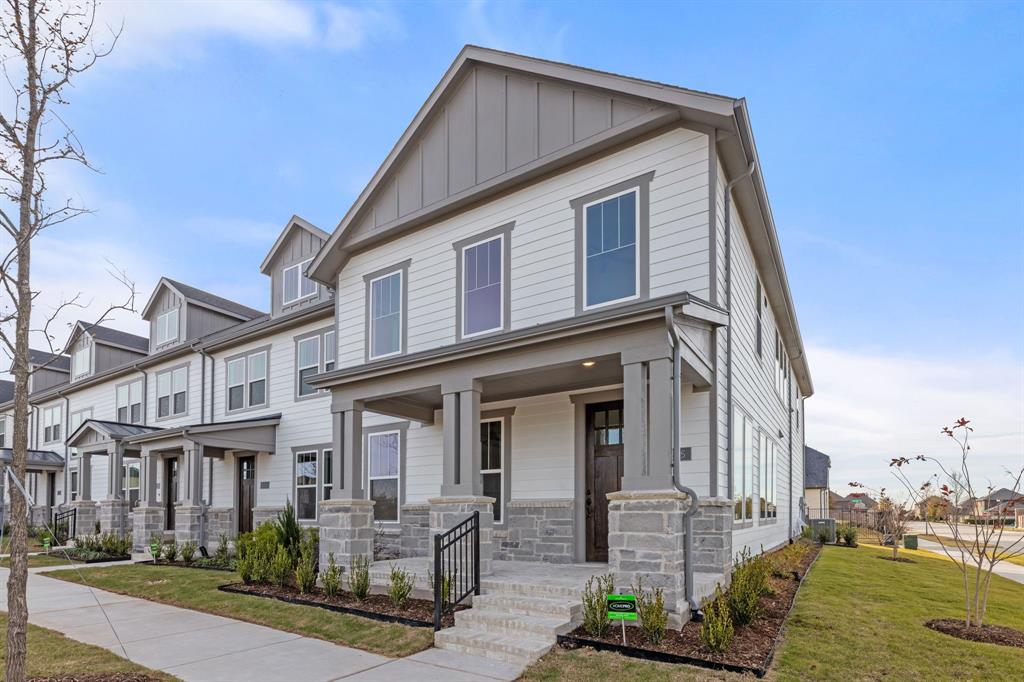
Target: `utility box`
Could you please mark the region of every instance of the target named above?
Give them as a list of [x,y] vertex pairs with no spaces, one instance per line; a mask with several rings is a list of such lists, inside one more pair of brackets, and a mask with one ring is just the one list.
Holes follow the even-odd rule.
[[918,535],[908,534],[908,535],[904,535],[903,540],[904,548],[910,550],[918,550]]
[[810,519],[811,534],[811,538],[816,541],[820,538],[821,532],[823,529],[827,535],[827,543],[836,543],[836,520],[828,518],[820,518],[818,519]]

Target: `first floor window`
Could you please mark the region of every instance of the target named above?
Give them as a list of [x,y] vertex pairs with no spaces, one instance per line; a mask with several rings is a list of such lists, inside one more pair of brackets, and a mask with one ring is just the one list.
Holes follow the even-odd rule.
[[380,358],[402,352],[401,343],[403,319],[402,301],[403,271],[397,271],[370,281],[369,286],[369,337],[370,359]]
[[584,269],[584,307],[592,307],[634,298],[638,295],[638,259],[637,236],[638,210],[638,190],[634,188],[615,196],[588,204],[583,207]]
[[28,494],[35,504],[39,504],[40,502],[37,497],[38,493],[38,473],[28,473],[26,477],[28,485]]
[[400,431],[371,433],[367,440],[368,477],[370,499],[374,500],[374,519],[380,521],[390,521],[395,522],[399,520]]
[[299,520],[315,520],[317,505],[317,466],[318,452],[314,450],[296,453],[295,478],[296,476],[295,505],[296,515]]
[[74,501],[78,499],[79,485],[79,472],[77,471],[77,460],[73,464],[76,468],[70,472],[70,482],[69,486],[70,490],[70,500]]
[[731,476],[733,487],[734,509],[734,520],[740,522],[752,520],[754,511],[753,496],[753,422],[746,414],[735,408],[733,416],[733,425],[731,437],[732,459],[732,467]]
[[332,449],[327,449],[323,451],[323,499],[327,500],[331,499],[331,493],[333,486],[333,476]]
[[62,428],[62,417],[63,409],[61,405],[51,406],[43,409],[43,442],[48,443],[59,441],[61,438]]
[[481,440],[481,471],[483,495],[494,498],[495,502],[493,506],[494,522],[498,523],[502,522],[503,492],[503,468],[502,464],[503,444],[502,434],[503,426],[503,421],[499,419],[480,423]]
[[767,433],[761,432],[759,440],[760,488],[760,519],[775,519],[777,514],[775,495],[775,481],[776,449],[774,441],[768,438]]
[[124,499],[128,502],[130,509],[134,509],[138,506],[140,487],[140,463],[125,463],[123,466],[123,484],[122,491]]

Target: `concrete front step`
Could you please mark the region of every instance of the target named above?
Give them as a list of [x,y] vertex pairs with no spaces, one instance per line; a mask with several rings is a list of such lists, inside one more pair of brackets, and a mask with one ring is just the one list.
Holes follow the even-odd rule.
[[576,585],[564,585],[545,583],[523,583],[498,580],[482,577],[481,582],[482,591],[486,593],[493,593],[523,595],[531,597],[553,597],[573,599],[579,601],[582,597],[582,589]]
[[513,614],[507,611],[482,608],[478,606],[473,608],[456,612],[455,617],[455,627],[464,627],[479,631],[511,635],[521,634],[534,635],[546,639],[550,639],[566,633],[574,628],[574,622],[563,617],[549,617],[533,615]]
[[577,599],[570,599],[559,597],[529,597],[513,594],[487,593],[473,598],[473,607],[476,608],[506,612],[510,614],[545,617],[560,618],[567,621],[579,618],[582,613],[582,603]]
[[555,645],[554,637],[546,638],[524,634],[504,634],[482,631],[472,628],[458,626],[441,630],[435,633],[435,645],[440,648],[525,666],[532,664],[551,649]]

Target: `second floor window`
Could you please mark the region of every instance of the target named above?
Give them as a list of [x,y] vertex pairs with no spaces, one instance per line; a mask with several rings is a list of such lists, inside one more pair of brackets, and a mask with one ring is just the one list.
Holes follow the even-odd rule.
[[156,333],[157,345],[161,345],[176,340],[178,336],[179,321],[177,308],[158,315],[157,321],[157,329]]
[[310,396],[318,391],[307,383],[308,378],[319,373],[320,359],[320,336],[313,336],[308,338],[302,339],[298,342],[297,370],[298,374],[298,396]]
[[228,360],[227,365],[227,407],[229,411],[267,405],[267,381],[268,353],[266,349]]
[[143,422],[142,403],[142,378],[131,382],[119,385],[116,390],[116,417],[118,422],[125,423],[139,424]]
[[381,358],[401,352],[401,346],[403,317],[402,304],[403,271],[400,270],[371,280],[369,286],[369,328],[370,359]]
[[48,443],[56,442],[61,439],[62,429],[62,417],[63,409],[61,405],[49,407],[43,409],[43,442]]
[[789,360],[785,345],[777,330],[775,333],[775,389],[780,399],[786,403],[789,381]]
[[6,442],[6,416],[0,416],[0,448],[4,448],[7,447]]
[[92,408],[88,408],[70,413],[69,420],[68,436],[74,434],[81,424],[87,420],[92,418]]
[[584,308],[595,307],[638,297],[639,277],[637,235],[638,211],[638,189],[632,189],[615,196],[585,205],[583,209],[583,224],[584,252],[583,264]]
[[318,284],[305,276],[305,270],[312,258],[299,264],[284,268],[283,273],[283,296],[282,303],[286,305],[317,294]]
[[505,239],[503,235],[485,241],[467,246],[462,251],[462,321],[462,336],[467,337],[501,329],[504,323],[503,296],[503,250],[505,246]]
[[91,370],[91,345],[88,340],[88,338],[83,336],[80,347],[74,353],[72,357],[72,372],[75,379],[89,374]]
[[326,395],[326,392],[320,391],[308,383],[309,378],[317,374],[335,369],[337,352],[336,332],[332,329],[323,329],[295,337],[296,347],[295,365],[296,369],[296,398],[302,398],[317,395]]
[[187,385],[188,381],[187,366],[173,369],[157,374],[157,418],[163,418],[185,414],[187,410]]

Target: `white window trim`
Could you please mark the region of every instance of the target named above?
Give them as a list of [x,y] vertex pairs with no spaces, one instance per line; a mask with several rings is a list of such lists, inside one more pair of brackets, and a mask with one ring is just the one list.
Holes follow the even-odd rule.
[[[302,393],[302,376],[301,372],[306,369],[315,368],[319,374],[323,361],[323,342],[322,340],[323,334],[314,334],[314,335],[299,339],[296,343],[296,397],[300,399],[314,396],[320,394],[322,391],[315,389],[308,393]],[[301,356],[301,347],[303,343],[315,342],[317,344],[316,361],[312,364],[308,364],[302,365],[298,363]]]
[[[322,367],[323,371],[331,371],[337,367],[337,334],[335,330],[331,329],[323,333],[322,338],[323,337],[321,354],[323,358],[323,363]],[[335,366],[328,370],[327,367],[328,362],[327,355],[327,351],[328,347],[332,349],[334,353],[334,359],[329,362]],[[332,340],[328,343],[328,336]]]
[[[289,305],[308,298],[316,296],[319,292],[319,283],[312,280],[314,286],[312,292],[308,294],[302,294],[302,282],[304,278],[308,280],[309,278],[304,276],[305,266],[312,262],[312,257],[300,263],[283,268],[281,285],[282,295],[282,305]],[[287,273],[292,270],[298,270],[297,293],[297,297],[292,299],[286,299],[286,285]]]
[[466,303],[468,291],[463,281],[461,289],[462,295],[459,303],[461,311],[462,328],[460,337],[467,339],[503,330],[505,323],[505,290],[506,284],[504,274],[505,251],[507,247],[504,232],[493,236],[486,237],[461,247],[460,257],[462,262],[462,275],[464,280],[466,271],[466,254],[469,249],[497,240],[501,242],[499,265],[500,276],[498,305],[499,309],[499,320],[497,326],[487,329],[470,333],[465,330],[468,321]]
[[[189,365],[182,365],[180,366],[167,369],[156,374],[156,420],[164,420],[187,415],[189,410]],[[184,387],[185,401],[184,409],[179,412],[175,412],[175,406],[174,373],[180,370],[184,370],[185,374],[185,383]],[[163,397],[160,391],[160,376],[169,375],[169,393],[165,394],[169,400],[169,410],[167,415],[160,416],[159,409],[160,398]]]
[[[82,347],[75,351],[72,356],[73,374],[73,379],[78,379],[82,377],[87,376],[92,373],[92,342],[86,341]],[[84,370],[81,366],[80,357],[84,351],[85,365]]]
[[327,484],[326,477],[326,473],[327,465],[333,453],[333,448],[325,448],[320,451],[320,458],[321,462],[318,471],[318,481],[321,494],[319,500],[325,500],[329,498],[323,493],[329,489],[333,495],[334,487],[333,483],[334,473],[332,467],[332,481]]
[[[401,458],[403,433],[402,429],[392,429],[388,430],[377,431],[367,434],[366,450],[364,454],[365,488],[367,499],[372,499],[371,482],[377,480],[389,480],[394,479],[396,483],[396,518],[392,520],[379,520],[383,524],[398,524],[401,520],[402,492],[402,463]],[[397,463],[397,473],[393,476],[370,476],[370,443],[373,438],[395,434],[398,438]]]
[[[321,454],[316,448],[305,450],[297,450],[294,455],[293,492],[295,503],[295,508],[296,520],[300,522],[316,522],[318,519],[320,495],[320,490],[322,483],[321,469],[320,468]],[[313,462],[316,469],[313,484],[307,484],[299,485],[298,458],[304,455],[313,455]],[[312,518],[299,517],[298,504],[298,491],[301,489],[312,489],[315,495],[314,514]]]
[[[761,516],[759,505],[757,517],[762,524],[774,523],[778,518],[777,493],[778,489],[777,470],[777,458],[781,451],[781,447],[775,438],[770,435],[768,431],[759,428],[760,437],[758,445],[759,449],[758,496],[758,501],[760,505],[760,498],[764,496],[766,508],[766,516]],[[769,449],[772,453],[772,459],[771,466],[768,466],[767,455]],[[766,473],[771,471],[771,485],[767,487]],[[769,515],[768,507],[775,505],[774,515]],[[762,450],[762,445],[768,446]]]
[[[42,443],[47,444],[56,443],[61,441],[61,435],[53,436],[54,431],[54,427],[60,427],[60,431],[63,432],[63,406],[59,404],[57,405],[42,408],[43,416],[43,424]],[[51,434],[47,438],[46,431],[49,427]]]
[[[179,331],[180,321],[178,308],[175,308],[160,314],[157,319],[157,345],[163,345],[177,340],[179,336]],[[167,336],[162,339],[160,333],[161,329],[161,324],[164,320],[168,320],[164,325],[164,330]],[[175,322],[172,335],[171,326],[169,322],[169,316],[174,315]]]
[[[407,313],[404,309],[405,301],[405,275],[403,269],[396,269],[373,278],[369,280],[369,303],[370,309],[368,334],[369,340],[368,356],[370,360],[377,360],[403,354],[402,342],[404,327],[404,318]],[[398,316],[399,321],[398,334],[398,349],[389,353],[378,355],[373,355],[374,343],[374,331],[375,327],[373,313],[373,284],[378,281],[390,278],[397,274],[399,278],[399,293],[400,308]]]
[[[230,414],[248,410],[269,407],[269,348],[264,347],[241,353],[226,360],[224,364],[225,368],[224,374],[225,384],[225,413]],[[251,359],[260,355],[264,356],[264,377],[257,379],[250,377],[249,368]],[[251,385],[255,381],[264,381],[264,397],[263,402],[254,404],[250,402],[251,398]],[[230,366],[237,362],[242,362],[241,383],[230,383]],[[230,398],[230,389],[242,386],[242,405],[238,407],[231,407]]]
[[504,467],[507,443],[505,429],[505,417],[494,417],[479,420],[480,424],[495,422],[500,423],[500,436],[499,469],[483,469],[483,463],[481,462],[480,475],[499,473],[500,488],[502,499],[500,500],[501,516],[501,521],[494,521],[494,525],[500,526],[504,526],[507,518],[506,509],[508,500],[504,499],[505,472]]
[[[582,237],[582,284],[583,288],[582,307],[584,311],[593,310],[608,306],[639,299],[641,294],[640,269],[640,200],[641,200],[639,187],[632,187],[620,192],[583,204],[581,208],[583,224]],[[600,204],[628,194],[636,194],[635,209],[635,234],[634,283],[635,293],[630,296],[591,305],[587,304],[588,261],[587,240],[588,233],[587,224],[587,208],[594,205]]]

